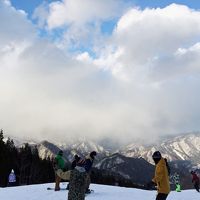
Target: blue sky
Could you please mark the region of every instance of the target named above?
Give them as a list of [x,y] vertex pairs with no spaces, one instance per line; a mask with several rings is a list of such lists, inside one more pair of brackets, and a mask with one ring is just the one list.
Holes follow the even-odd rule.
[[49,3],[55,1],[53,0],[11,0],[12,5],[16,8],[19,9],[21,9],[25,11],[29,14],[32,14],[35,8],[41,4],[43,2],[47,2]]
[[[144,9],[147,7],[153,8],[160,7],[162,8],[172,3],[174,3],[186,5],[191,8],[198,9],[200,8],[200,2],[197,0],[175,0],[177,1],[171,0],[124,0],[124,3],[126,3],[130,6],[138,6],[143,9]],[[30,1],[24,0],[11,0],[12,5],[15,7],[15,8],[24,10],[28,15],[29,19],[32,20],[32,15],[35,9],[44,2],[49,3],[53,2],[57,2],[59,0],[28,0]],[[117,18],[110,20],[106,21],[101,24],[101,30],[103,34],[107,34],[107,35],[111,34],[113,30],[116,25],[118,18]],[[57,31],[52,32],[55,38],[59,35],[57,34],[63,31],[61,29],[61,31],[57,30]],[[46,31],[42,29],[40,31],[40,35],[43,36],[47,35],[46,34]]]
[[183,4],[195,9],[200,8],[200,2],[197,0],[135,0],[135,3],[143,8],[148,7],[164,7],[172,3]]
[[[164,7],[172,3],[183,4],[188,6],[192,8],[199,9],[200,7],[200,2],[197,0],[160,0],[123,0],[130,3],[131,4],[140,6],[141,8],[150,7]],[[25,10],[29,14],[33,12],[33,10],[43,2],[52,2],[57,0],[11,0],[12,3],[16,8]]]

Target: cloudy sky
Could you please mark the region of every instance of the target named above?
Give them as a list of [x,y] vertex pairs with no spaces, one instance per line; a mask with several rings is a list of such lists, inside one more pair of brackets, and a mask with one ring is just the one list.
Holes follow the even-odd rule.
[[0,126],[7,134],[19,137],[29,137],[39,139],[50,139],[67,140],[67,138],[88,138],[93,139],[112,138],[127,142],[137,139],[153,140],[162,136],[200,130],[200,95],[199,91],[200,85],[200,4],[195,0],[188,1],[152,0],[38,0],[31,1],[23,0],[0,0],[0,122]]

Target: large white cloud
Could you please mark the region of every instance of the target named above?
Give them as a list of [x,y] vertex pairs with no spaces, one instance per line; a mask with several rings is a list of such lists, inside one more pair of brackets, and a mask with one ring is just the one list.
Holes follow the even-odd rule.
[[123,6],[122,1],[118,0],[86,0],[84,2],[80,0],[64,0],[61,2],[54,2],[50,4],[49,9],[49,15],[47,19],[48,26],[50,29],[66,25],[74,24],[81,25],[88,23],[94,23],[95,21],[112,19],[114,17],[118,16],[121,11]]
[[27,17],[25,12],[21,10],[15,10],[15,8],[11,6],[10,1],[6,0],[2,0],[0,4],[0,10],[1,8],[0,17],[1,20],[0,25],[0,47],[6,46],[4,45],[6,44],[10,44],[14,42],[20,41],[21,42],[25,42],[31,38],[35,37],[34,36],[34,32],[36,31],[33,27],[32,23],[27,20]]
[[[199,72],[199,29],[200,23],[198,11],[188,9],[187,7],[174,4],[162,9],[154,9],[140,10],[135,8],[130,10],[120,18],[113,35],[96,49],[101,49],[98,59],[94,59],[86,52],[74,57],[68,52],[63,51],[47,40],[36,37],[36,29],[21,11],[15,9],[10,5],[0,1],[0,11],[1,19],[11,19],[8,24],[4,24],[5,28],[1,28],[0,37],[1,44],[0,49],[0,77],[1,81],[0,88],[0,125],[9,133],[21,135],[28,135],[35,134],[35,137],[49,139],[56,138],[61,139],[69,137],[81,137],[98,138],[107,137],[120,138],[120,141],[130,141],[134,138],[152,139],[164,134],[195,130],[199,130],[200,110],[199,106],[200,96],[197,91],[200,85]],[[91,17],[82,16],[76,23],[82,23]],[[18,34],[9,34],[10,28]]]
[[[180,56],[176,53],[181,49],[189,49],[197,43],[199,43],[200,25],[200,12],[198,11],[192,10],[185,6],[174,4],[172,4],[162,9],[158,8],[141,10],[136,8],[129,10],[126,14],[122,16],[118,23],[112,38],[112,41],[108,45],[111,53],[106,52],[106,55],[103,55],[103,60],[108,60],[108,64],[104,64],[109,66],[111,56],[114,66],[117,62],[119,67],[118,66],[119,75],[126,73],[128,78],[136,76],[147,75],[147,79],[149,75],[147,72],[153,73],[164,72],[168,70],[166,65],[170,66],[172,76],[177,69],[177,63]],[[187,64],[180,63],[184,65],[179,69],[183,71]],[[192,53],[198,52],[197,47]],[[114,74],[117,69],[113,66]],[[105,48],[102,53],[105,54]]]
[[35,9],[34,18],[38,19],[38,23],[41,27],[42,23],[50,33],[53,33],[54,31],[61,30],[59,42],[59,45],[62,46],[70,48],[83,47],[87,46],[88,48],[92,48],[94,43],[100,44],[100,42],[102,35],[101,26],[103,22],[107,22],[117,18],[126,10],[128,4],[121,0],[67,0],[53,2],[48,5],[44,3],[42,5]]

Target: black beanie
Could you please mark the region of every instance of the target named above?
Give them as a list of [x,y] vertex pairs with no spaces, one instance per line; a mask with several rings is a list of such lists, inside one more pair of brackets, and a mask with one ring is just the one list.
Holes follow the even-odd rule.
[[159,151],[155,151],[152,156],[153,159],[161,159],[161,153]]

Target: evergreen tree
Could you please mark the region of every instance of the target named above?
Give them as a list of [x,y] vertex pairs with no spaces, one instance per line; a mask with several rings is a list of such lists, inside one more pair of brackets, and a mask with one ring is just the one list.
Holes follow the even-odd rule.
[[1,129],[0,132],[0,144],[3,143],[4,143],[3,140],[4,138],[3,133],[3,129]]
[[52,162],[50,158],[44,159],[42,160],[39,156],[37,146],[33,147],[31,147],[28,143],[24,144],[21,148],[17,149],[12,139],[8,138],[6,142],[4,142],[4,134],[2,128],[0,131],[0,187],[6,187],[8,183],[8,177],[11,170],[14,169],[15,173],[17,177],[17,183],[20,185],[33,184],[53,182],[55,180],[54,177],[54,171],[53,167]]
[[7,186],[7,180],[9,173],[9,151],[3,139],[4,139],[3,132],[2,128],[0,131],[0,165],[1,163],[0,172],[0,186],[3,187]]
[[27,142],[25,145],[20,148],[19,153],[19,184],[21,185],[25,185],[30,184],[30,173],[32,161],[32,155],[31,148]]

